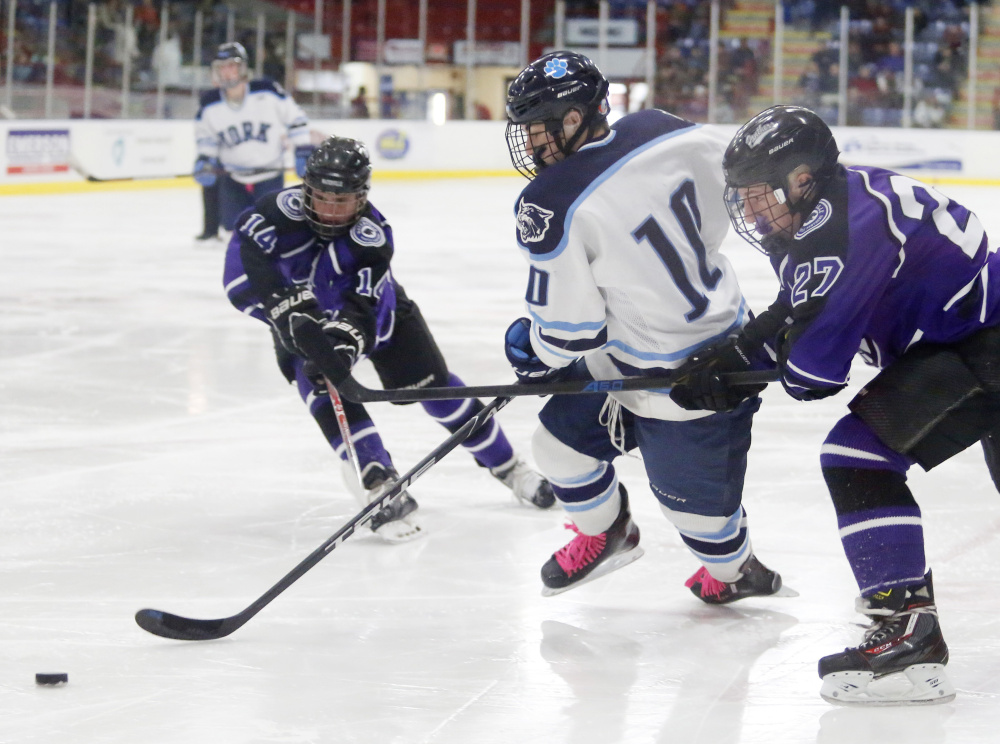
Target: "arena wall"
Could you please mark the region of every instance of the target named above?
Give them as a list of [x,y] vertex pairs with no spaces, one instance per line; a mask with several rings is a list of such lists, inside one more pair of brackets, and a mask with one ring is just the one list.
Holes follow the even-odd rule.
[[[55,192],[90,188],[191,186],[190,173],[195,157],[192,121],[99,120],[18,120],[0,122],[4,146],[0,151],[0,194]],[[377,178],[426,178],[513,175],[505,144],[505,121],[457,121],[439,125],[423,121],[395,120],[331,120],[313,122],[314,138],[335,134],[357,138],[368,143]],[[845,163],[875,165],[902,171],[931,182],[1000,185],[1000,132],[873,128],[834,129]],[[735,132],[735,126],[725,126],[726,132]]]

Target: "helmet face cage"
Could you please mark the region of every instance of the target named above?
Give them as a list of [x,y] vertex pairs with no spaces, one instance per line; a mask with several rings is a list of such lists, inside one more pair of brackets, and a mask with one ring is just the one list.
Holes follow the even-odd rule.
[[[732,224],[736,232],[746,241],[766,255],[780,255],[786,253],[788,244],[792,237],[788,230],[773,226],[785,216],[789,216],[793,213],[786,205],[784,189],[775,189],[768,184],[759,184],[762,198],[768,203],[765,208],[756,208],[751,214],[752,222],[747,221],[746,197],[745,192],[755,187],[745,187],[727,186],[724,193],[725,204]],[[770,196],[765,195],[769,190]]]
[[[367,205],[371,181],[372,168],[367,150],[361,142],[348,138],[332,137],[320,145],[308,159],[303,184],[303,210],[311,229],[321,238],[330,239],[346,233],[357,222]],[[353,208],[347,211],[337,208],[348,206],[350,196],[355,197]]]
[[[527,131],[532,124],[542,124],[563,159],[571,154],[580,138],[595,124],[606,120],[608,109],[607,101],[608,81],[593,62],[586,56],[572,52],[551,52],[533,62],[520,73],[509,88],[506,107],[508,119],[506,138],[511,161],[517,171],[531,180],[540,170],[548,165],[531,147]],[[568,139],[563,136],[563,118],[573,108],[580,112],[583,119],[577,131]]]
[[[759,114],[741,127],[726,150],[723,160],[726,182],[725,200],[730,219],[737,233],[757,249],[769,255],[780,255],[786,252],[797,228],[793,229],[795,215],[808,216],[818,202],[827,183],[835,174],[839,152],[831,131],[818,115],[802,107],[781,105],[772,107]],[[788,199],[789,177],[800,166],[807,166],[812,179],[794,202]],[[748,191],[752,201],[752,209],[745,208]]]
[[[228,90],[241,84],[249,79],[248,60],[248,55],[244,46],[237,42],[228,42],[220,46],[211,65],[213,84],[217,87]],[[221,76],[221,69],[235,61],[239,63],[239,76],[236,80]]]

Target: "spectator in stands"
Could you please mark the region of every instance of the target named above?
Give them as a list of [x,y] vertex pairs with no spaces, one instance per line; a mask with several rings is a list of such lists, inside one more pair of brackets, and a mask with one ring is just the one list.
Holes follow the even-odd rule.
[[367,100],[367,93],[366,86],[359,86],[358,93],[351,101],[351,118],[370,118]]
[[815,60],[812,59],[807,62],[806,67],[800,77],[798,83],[801,90],[802,105],[810,109],[817,110],[820,105],[820,98],[822,90],[822,80],[819,68]]
[[930,90],[924,90],[913,110],[913,122],[915,127],[930,128],[941,128],[945,124],[946,110],[941,104],[934,92]]

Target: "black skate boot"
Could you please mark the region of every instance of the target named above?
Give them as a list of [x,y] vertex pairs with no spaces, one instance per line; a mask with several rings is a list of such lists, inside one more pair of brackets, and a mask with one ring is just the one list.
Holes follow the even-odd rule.
[[523,460],[515,456],[511,461],[497,467],[489,469],[491,474],[510,489],[519,501],[532,505],[540,509],[547,509],[553,506],[555,502],[555,496],[551,485],[543,476],[533,469]]
[[637,525],[632,521],[628,505],[628,497],[624,486],[620,485],[621,505],[619,514],[607,531],[595,536],[584,535],[572,524],[566,524],[567,528],[578,534],[572,541],[554,554],[541,568],[541,577],[544,585],[543,596],[550,596],[567,590],[629,564],[643,555],[643,550],[638,546],[640,535]]
[[684,583],[696,597],[709,604],[725,604],[749,597],[775,595],[783,587],[780,575],[764,566],[752,553],[740,568],[741,578],[731,584],[718,581],[703,567]]
[[992,479],[998,491],[1000,491],[1000,431],[995,431],[984,436],[981,442],[984,452],[986,462]]
[[929,571],[922,582],[904,587],[896,587],[857,601],[857,610],[872,619],[872,625],[866,630],[864,641],[857,647],[824,657],[819,662],[819,675],[823,681],[821,696],[832,703],[882,705],[942,703],[954,699],[956,693],[944,670],[949,658],[949,652],[940,629],[933,593],[931,574]]
[[[388,542],[406,542],[422,535],[421,527],[411,515],[417,510],[418,504],[405,490],[391,502],[378,511],[368,524],[371,530]],[[364,485],[370,503],[381,493],[383,488],[398,480],[398,474],[394,468],[387,469],[376,463],[364,475]]]

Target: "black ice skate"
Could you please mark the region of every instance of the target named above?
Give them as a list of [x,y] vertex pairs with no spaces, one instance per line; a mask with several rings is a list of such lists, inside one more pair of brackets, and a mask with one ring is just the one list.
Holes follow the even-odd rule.
[[859,646],[822,658],[819,662],[819,675],[823,681],[821,696],[829,702],[843,704],[892,705],[944,703],[954,699],[956,693],[945,672],[949,652],[940,629],[933,593],[931,575],[929,571],[923,582],[905,587],[897,587],[857,601],[858,611],[872,618],[872,625],[866,630],[864,640]]
[[[412,515],[418,509],[418,503],[404,490],[400,495],[377,512],[368,524],[371,530],[381,538],[392,543],[404,542],[417,538],[423,534],[420,526]],[[364,475],[364,487],[367,492],[369,504],[379,495],[384,487],[391,485],[399,476],[393,468],[387,469],[376,463]]]
[[[709,604],[725,604],[753,596],[768,596],[778,594],[782,587],[782,581],[780,575],[764,566],[752,553],[740,568],[741,578],[734,582],[727,583],[716,580],[703,566],[684,584],[700,599]],[[790,590],[785,590],[785,596],[794,595]]]
[[542,567],[541,576],[544,586],[542,594],[548,596],[560,593],[629,564],[643,555],[643,550],[638,546],[640,534],[637,525],[631,520],[626,489],[620,485],[621,507],[618,515],[607,531],[595,536],[583,535],[575,526],[567,523],[566,527],[578,534],[571,542],[554,554]]
[[494,468],[490,468],[491,474],[509,488],[519,501],[532,505],[540,509],[547,509],[553,506],[555,502],[555,496],[551,485],[543,476],[533,469],[523,460],[515,456],[509,462]]

